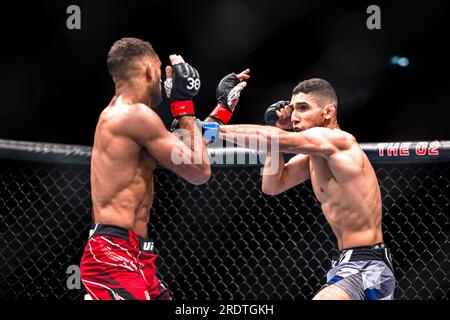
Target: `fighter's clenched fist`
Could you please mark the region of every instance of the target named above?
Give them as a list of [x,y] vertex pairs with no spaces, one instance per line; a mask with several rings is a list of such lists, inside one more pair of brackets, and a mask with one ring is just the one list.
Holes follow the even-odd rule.
[[266,111],[265,116],[265,120],[266,124],[275,126],[281,129],[288,130],[292,130],[292,124],[291,120],[292,108],[290,105],[290,101],[281,100],[271,105]]

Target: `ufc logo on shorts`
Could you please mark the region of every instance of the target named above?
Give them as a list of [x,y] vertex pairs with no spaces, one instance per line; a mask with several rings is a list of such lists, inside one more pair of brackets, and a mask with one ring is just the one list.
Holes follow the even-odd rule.
[[194,90],[199,90],[200,86],[200,79],[195,79],[191,77],[190,77],[187,79],[189,83],[189,85],[185,87],[189,90],[196,89]]
[[154,246],[153,242],[145,242],[143,245],[143,250],[148,251],[152,251],[154,247]]

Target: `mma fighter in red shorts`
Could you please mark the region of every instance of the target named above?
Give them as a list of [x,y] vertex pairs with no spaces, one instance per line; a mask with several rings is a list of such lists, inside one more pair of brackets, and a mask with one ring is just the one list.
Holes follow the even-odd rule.
[[[170,55],[171,66],[166,67],[166,92],[169,97],[172,113],[180,128],[188,131],[193,139],[183,141],[167,130],[159,117],[152,109],[161,103],[161,61],[149,43],[135,38],[124,38],[114,43],[107,57],[108,68],[115,84],[115,96],[101,114],[96,128],[91,163],[91,188],[95,226],[86,246],[81,261],[81,277],[84,287],[94,300],[113,300],[132,299],[145,300],[172,299],[172,294],[158,281],[154,262],[157,257],[153,247],[153,242],[147,238],[147,226],[153,201],[154,185],[153,172],[158,164],[174,172],[192,184],[203,184],[210,178],[211,173],[206,144],[202,141],[201,132],[196,124],[193,98],[200,89],[200,74],[179,55]],[[218,104],[207,120],[226,124],[230,118],[240,92],[245,87],[249,69],[238,75],[231,74],[223,78],[217,89]],[[172,161],[174,153],[183,159],[180,165]]]

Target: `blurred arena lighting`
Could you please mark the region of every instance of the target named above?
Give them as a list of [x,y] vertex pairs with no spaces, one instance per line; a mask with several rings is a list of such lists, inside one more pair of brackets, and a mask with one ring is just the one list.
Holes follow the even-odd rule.
[[330,21],[330,26],[328,35],[323,35],[324,43],[324,50],[320,58],[312,69],[308,70],[312,77],[314,75],[327,79],[334,87],[338,94],[339,101],[340,105],[344,106],[348,117],[352,114],[357,115],[352,111],[362,110],[374,94],[382,81],[387,59],[389,61],[390,55],[385,53],[389,51],[389,44],[382,29],[380,33],[368,33],[366,29],[361,27],[361,21],[364,21],[365,16],[362,12],[353,11],[338,16],[334,21]]
[[392,56],[390,60],[390,64],[393,66],[404,67],[408,67],[410,63],[409,59],[407,57],[397,56]]
[[[200,20],[201,22],[196,33],[191,36],[193,46],[197,48],[198,54],[203,55],[207,59],[224,62],[236,60],[240,57],[244,57],[256,51],[267,41],[279,32],[285,25],[302,17],[314,7],[314,1],[283,1],[281,5],[274,7],[270,0],[251,1],[235,0],[223,0],[213,3],[207,13]],[[234,23],[223,23],[230,20],[231,16]]]

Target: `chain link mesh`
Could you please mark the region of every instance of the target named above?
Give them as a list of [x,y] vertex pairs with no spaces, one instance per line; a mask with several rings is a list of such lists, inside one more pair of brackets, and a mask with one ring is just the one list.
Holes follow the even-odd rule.
[[[213,167],[213,175],[208,184],[197,186],[188,185],[172,173],[160,169],[155,172],[155,200],[151,215],[150,237],[154,238],[160,255],[157,261],[160,276],[179,299],[310,299],[325,282],[331,256],[335,253],[335,239],[312,192],[310,183],[306,183],[275,197],[262,194],[259,166]],[[66,285],[68,265],[78,265],[88,236],[91,204],[88,165],[54,164],[0,160],[0,205],[2,222],[0,228],[0,299],[83,299],[83,290],[69,290]],[[375,166],[382,190],[383,202],[383,228],[385,241],[391,248],[394,260],[395,274],[398,282],[395,295],[396,299],[450,299],[450,258],[449,163],[422,163],[418,164],[388,164]]]

